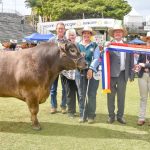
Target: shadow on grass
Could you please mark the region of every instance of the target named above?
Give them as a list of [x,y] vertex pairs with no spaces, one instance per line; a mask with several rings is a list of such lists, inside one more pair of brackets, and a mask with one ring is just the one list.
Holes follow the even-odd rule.
[[150,134],[141,134],[129,133],[125,131],[119,131],[106,128],[98,126],[91,126],[93,125],[88,126],[83,124],[81,125],[74,125],[59,123],[41,122],[42,128],[42,130],[40,131],[35,131],[31,129],[30,123],[20,122],[14,122],[4,121],[0,121],[0,132],[25,134],[33,134],[45,136],[66,136],[80,138],[103,138],[109,139],[113,138],[120,139],[142,140],[147,141],[145,142],[150,142]]
[[[138,126],[137,123],[138,117],[137,116],[129,115],[125,115],[125,119],[127,123],[125,126],[128,126],[136,128],[143,131],[143,130],[146,131],[150,131],[150,126],[147,125],[149,124],[146,124],[142,126]],[[108,115],[104,114],[97,114],[96,117],[96,122],[102,123],[106,123],[108,118]],[[112,124],[115,125],[123,125],[121,124],[116,121]],[[146,122],[148,123],[148,119]]]

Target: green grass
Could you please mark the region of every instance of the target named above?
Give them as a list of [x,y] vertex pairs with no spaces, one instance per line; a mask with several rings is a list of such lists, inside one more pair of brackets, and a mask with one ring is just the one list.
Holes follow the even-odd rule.
[[[101,85],[98,91],[97,98],[97,114],[95,123],[90,125],[86,123],[80,125],[78,122],[79,117],[78,116],[74,119],[68,118],[68,116],[60,113],[54,114],[55,115],[50,114],[50,106],[49,99],[43,104],[40,105],[40,111],[38,115],[38,118],[42,127],[42,131],[35,131],[31,129],[30,115],[26,104],[23,102],[13,98],[0,98],[0,149],[3,150],[150,150],[150,128],[146,123],[144,126],[140,127],[136,125],[139,108],[139,94],[137,80],[132,83],[129,82],[127,87],[126,98],[125,116],[127,123],[126,125],[120,125],[117,121],[113,124],[106,124],[107,114],[106,95],[101,94]],[[147,115],[150,114],[150,110],[149,99],[148,100]],[[58,100],[60,99],[61,95],[58,95]],[[61,93],[61,89],[58,89],[59,93]],[[58,107],[59,111],[61,109]]]

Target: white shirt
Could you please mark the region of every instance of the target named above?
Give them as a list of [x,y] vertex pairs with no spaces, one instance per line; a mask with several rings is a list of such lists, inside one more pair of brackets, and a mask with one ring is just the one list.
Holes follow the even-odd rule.
[[[123,71],[125,70],[125,66],[126,54],[125,52],[120,52],[120,70]],[[122,39],[121,41],[114,41],[117,43],[123,43]]]

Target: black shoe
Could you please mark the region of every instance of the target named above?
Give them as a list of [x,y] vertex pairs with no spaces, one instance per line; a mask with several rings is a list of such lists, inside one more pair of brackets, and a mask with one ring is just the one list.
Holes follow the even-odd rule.
[[107,121],[107,123],[111,124],[116,120],[113,118],[109,118]]
[[117,121],[122,124],[126,124],[126,121],[122,118],[117,118]]

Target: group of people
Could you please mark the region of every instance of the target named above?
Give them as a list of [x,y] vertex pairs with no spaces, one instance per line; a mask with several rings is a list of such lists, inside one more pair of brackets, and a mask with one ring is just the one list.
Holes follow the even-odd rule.
[[[86,26],[82,29],[77,31],[74,29],[70,29],[66,30],[65,25],[60,21],[56,26],[56,32],[57,36],[55,40],[57,42],[62,41],[67,39],[76,44],[80,51],[80,52],[84,53],[88,66],[85,70],[76,70],[62,71],[60,75],[62,87],[62,92],[61,111],[63,114],[67,112],[69,117],[75,117],[76,109],[76,98],[79,106],[79,116],[80,114],[79,122],[82,123],[87,121],[89,123],[93,123],[95,119],[96,115],[96,96],[99,84],[99,80],[95,79],[93,75],[95,73],[98,71],[98,67],[100,63],[100,58],[103,53],[100,48],[96,43],[92,41],[92,37],[97,33],[90,27]],[[135,74],[133,70],[134,66],[134,55],[129,53],[112,51],[110,53],[110,74],[111,78],[110,81],[110,85],[111,93],[107,93],[108,118],[107,122],[111,124],[117,121],[122,124],[126,124],[126,121],[124,117],[126,87],[128,79],[133,82]],[[146,106],[149,92],[150,92],[150,55],[144,54],[140,54],[139,58],[137,62],[141,69],[138,73],[139,80],[140,100],[140,107],[139,118],[137,122],[138,125],[144,125],[145,121]],[[112,41],[113,42],[118,43],[126,43],[122,40],[127,34],[127,30],[121,25],[116,25],[107,31],[112,40],[108,42],[106,42],[104,46],[108,48]],[[57,94],[58,76],[53,84],[50,92],[51,112],[54,115],[57,111]],[[144,40],[147,42],[147,45],[150,45],[150,35],[147,34]],[[77,42],[76,41],[77,34],[81,36],[81,41]],[[117,95],[117,112],[115,109],[115,98]]]
[[[62,41],[67,39],[76,44],[79,49],[85,56],[85,58],[88,64],[87,68],[83,70],[70,70],[68,71],[64,70],[60,75],[62,87],[62,94],[61,109],[62,113],[68,113],[68,117],[74,117],[76,112],[76,98],[79,106],[79,114],[80,116],[79,121],[80,123],[84,122],[93,123],[96,116],[96,96],[99,84],[99,80],[96,80],[93,76],[94,73],[98,71],[97,69],[100,63],[100,58],[103,52],[100,51],[100,47],[94,42],[92,40],[92,36],[97,33],[90,27],[86,26],[82,29],[77,31],[77,33],[75,29],[68,29],[66,32],[65,25],[61,22],[59,22],[56,27],[56,42]],[[129,53],[112,51],[110,53],[110,62],[111,79],[110,85],[111,93],[107,93],[108,118],[107,122],[112,123],[116,120],[122,124],[126,124],[124,117],[125,100],[126,86],[128,79],[133,82],[134,78],[134,73],[133,69],[134,65],[134,55]],[[150,59],[148,55],[140,54],[138,62],[139,66],[143,68],[139,71],[139,86],[141,99],[140,106],[140,110],[139,119],[137,123],[139,125],[144,125],[145,121],[146,103],[150,87],[149,69],[150,65],[148,60]],[[114,28],[109,29],[108,34],[113,40],[105,43],[105,47],[109,47],[111,42],[120,43],[124,43],[123,39],[127,34],[127,30],[121,25],[115,25]],[[51,113],[54,114],[57,112],[57,93],[58,77],[54,82],[50,92],[51,98],[50,103],[51,101]],[[115,113],[115,98],[117,94],[117,113]],[[77,34],[81,36],[81,41],[77,42],[76,41]],[[150,36],[148,36],[144,39],[150,44]]]
[[[61,112],[64,113],[68,112],[69,117],[74,117],[76,112],[76,97],[78,100],[80,117],[79,122],[83,122],[88,121],[89,123],[93,123],[96,115],[95,113],[96,109],[96,95],[99,83],[99,81],[94,79],[93,76],[93,71],[97,72],[97,68],[99,64],[100,52],[99,47],[96,43],[91,40],[91,37],[96,34],[95,33],[92,29],[92,28],[86,26],[83,30],[78,31],[78,34],[82,36],[82,40],[80,42],[76,43],[76,38],[77,34],[75,30],[76,29],[70,29],[66,31],[65,29],[65,25],[61,22],[59,22],[56,26],[56,32],[57,36],[55,40],[56,40],[56,42],[62,41],[67,39],[76,44],[79,49],[85,56],[85,58],[88,64],[87,68],[83,70],[70,70],[68,71],[64,70],[60,75],[62,87],[62,95],[61,108]],[[50,95],[51,101],[50,99],[51,105],[51,113],[53,114],[57,112],[57,94],[58,76],[51,87]],[[68,109],[67,111],[66,109],[66,104]],[[88,100],[84,99],[88,98]]]
[[[56,36],[54,39],[50,39],[49,42],[62,42],[68,40],[76,44],[80,51],[85,57],[87,64],[87,68],[82,70],[68,70],[70,71],[63,70],[53,83],[50,92],[50,113],[53,114],[57,113],[57,89],[58,85],[59,77],[60,76],[62,88],[62,94],[60,108],[61,106],[61,112],[64,114],[68,113],[68,117],[74,118],[76,113],[76,101],[78,101],[80,118],[79,119],[80,123],[86,122],[90,123],[94,123],[96,115],[96,97],[99,84],[99,80],[93,76],[98,72],[98,69],[101,62],[101,58],[103,54],[102,45],[96,45],[98,44],[91,39],[96,33],[91,27],[87,26],[77,31],[74,29],[70,29],[66,30],[63,22],[59,22],[56,26]],[[126,87],[128,79],[133,82],[135,73],[133,70],[135,64],[134,59],[134,54],[127,53],[118,51],[110,51],[110,87],[111,93],[107,94],[108,119],[107,122],[111,124],[117,121],[122,124],[126,124],[126,121],[124,117]],[[146,114],[147,100],[150,93],[150,54],[140,54],[137,60],[138,68],[138,82],[140,94],[140,103],[139,118],[137,122],[138,125],[144,125],[146,119]],[[127,30],[121,25],[116,25],[107,31],[112,40],[104,44],[105,47],[110,47],[111,42],[116,43],[126,43],[123,39],[127,34]],[[10,42],[2,43],[6,50],[12,48],[14,50],[14,45]],[[147,46],[150,46],[150,32],[148,32],[146,37],[143,37],[143,39],[147,44]],[[81,39],[78,43],[76,39],[78,33],[81,37]],[[117,95],[117,112],[115,109],[115,98]],[[22,44],[22,48],[28,48],[26,44]],[[12,45],[12,47],[9,46]],[[149,123],[150,126],[150,120]]]
[[1,45],[0,43],[0,49],[2,50],[11,51],[20,50],[33,47],[37,45],[38,44],[33,42],[27,43],[29,42],[24,41],[19,45],[18,45],[16,40],[12,40],[8,41],[4,41]]
[[14,51],[16,49],[17,43],[15,41],[9,40],[11,41],[6,41],[2,43],[1,48],[1,49],[11,51],[9,50]]

